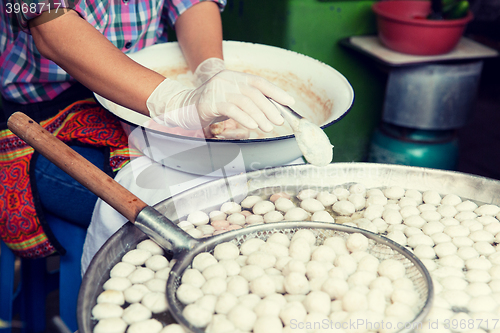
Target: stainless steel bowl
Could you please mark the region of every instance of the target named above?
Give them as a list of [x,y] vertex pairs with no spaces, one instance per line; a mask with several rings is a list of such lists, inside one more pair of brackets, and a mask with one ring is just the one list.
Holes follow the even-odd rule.
[[[178,220],[194,210],[214,210],[232,197],[238,203],[250,192],[272,188],[276,190],[297,190],[303,188],[329,188],[343,184],[360,183],[369,188],[378,188],[398,185],[406,189],[435,190],[442,194],[455,194],[461,197],[483,203],[500,204],[500,181],[457,172],[415,167],[367,163],[338,163],[322,168],[306,165],[302,165],[261,170],[222,179],[207,183],[160,202],[153,207],[172,220]],[[97,296],[102,290],[102,286],[109,277],[110,270],[121,258],[126,253],[147,237],[130,223],[127,223],[109,239],[93,259],[83,279],[78,300],[78,324],[80,333],[92,333],[94,324],[91,318],[91,310],[96,303]]]

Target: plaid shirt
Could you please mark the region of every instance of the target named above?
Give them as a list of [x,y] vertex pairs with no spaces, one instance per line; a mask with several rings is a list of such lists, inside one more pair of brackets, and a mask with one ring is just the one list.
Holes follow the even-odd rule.
[[[0,78],[1,92],[4,98],[22,104],[45,101],[52,99],[72,85],[75,81],[71,76],[53,62],[40,55],[27,28],[27,21],[40,14],[29,10],[24,14],[19,9],[16,17],[12,4],[20,0],[0,0]],[[165,22],[173,26],[176,20],[186,9],[203,0],[159,0],[155,1],[135,0],[84,0],[74,1],[70,6],[67,2],[60,7],[70,7],[76,11],[87,21],[98,30],[117,47],[125,53],[137,51],[154,44],[167,41],[165,27]],[[211,0],[218,3],[221,8],[225,6],[226,0]],[[40,4],[47,1],[37,1]]]

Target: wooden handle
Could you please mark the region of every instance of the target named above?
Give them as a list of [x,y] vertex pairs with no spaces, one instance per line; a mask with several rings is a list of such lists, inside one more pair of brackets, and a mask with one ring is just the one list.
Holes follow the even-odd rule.
[[58,139],[26,115],[20,112],[16,112],[9,117],[8,122],[8,126],[11,131],[60,168],[127,218],[129,221],[134,222],[139,212],[147,206],[145,203],[95,166],[64,143]]

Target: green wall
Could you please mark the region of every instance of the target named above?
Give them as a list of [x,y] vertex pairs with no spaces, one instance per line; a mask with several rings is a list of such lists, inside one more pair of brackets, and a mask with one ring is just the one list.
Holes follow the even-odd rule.
[[224,39],[245,41],[277,46],[302,53],[324,62],[338,70],[350,81],[355,93],[355,101],[351,110],[341,121],[325,130],[335,146],[334,162],[362,161],[366,159],[369,141],[374,128],[378,125],[381,113],[386,76],[375,67],[374,63],[361,55],[338,44],[340,40],[355,35],[376,34],[375,17],[371,10],[372,1],[359,1],[275,0],[228,0],[228,4],[222,15],[224,30]]

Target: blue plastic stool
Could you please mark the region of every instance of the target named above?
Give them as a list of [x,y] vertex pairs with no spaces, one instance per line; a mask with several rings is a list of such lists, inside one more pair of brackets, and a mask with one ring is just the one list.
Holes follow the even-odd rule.
[[[47,262],[46,258],[38,259],[21,259],[21,277],[18,288],[14,290],[15,257],[11,250],[1,240],[0,269],[0,319],[10,323],[14,314],[19,313],[23,325],[21,333],[40,333],[45,331],[46,321],[45,304],[47,295],[55,289],[59,289],[59,313],[62,320],[72,333],[78,330],[76,317],[78,292],[81,284],[81,277],[80,268],[86,229],[66,222],[54,216],[46,216],[47,221],[51,227],[52,232],[67,252],[64,256],[60,256],[59,271],[51,272],[47,270]],[[0,329],[1,333],[11,332],[11,328]]]

